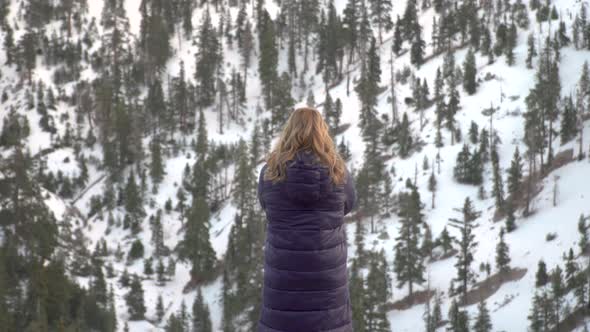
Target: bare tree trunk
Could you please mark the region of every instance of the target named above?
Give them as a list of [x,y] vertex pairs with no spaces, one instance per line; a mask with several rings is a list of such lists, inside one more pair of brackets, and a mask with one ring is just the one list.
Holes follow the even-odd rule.
[[221,83],[221,79],[219,79],[219,102],[218,106],[219,118],[219,133],[221,134],[225,133],[223,131],[223,87]]
[[346,91],[348,97],[350,94],[350,70],[348,67],[347,72],[347,82]]
[[552,164],[553,158],[553,150],[552,146],[553,136],[553,120],[550,121],[549,130],[549,136],[548,151],[547,164],[550,166]]
[[432,191],[432,204],[431,202],[432,209],[435,209],[435,191]]
[[530,206],[532,186],[532,182],[535,171],[534,170],[534,153],[530,153],[529,156],[529,175],[527,181],[526,203],[524,213],[527,217],[530,213]]
[[395,86],[394,67],[394,63],[393,52],[390,52],[390,59],[391,63],[390,70],[391,80],[390,78],[391,94],[392,116],[392,122],[394,125],[397,121],[397,110],[396,99]]
[[553,196],[553,206],[556,207],[557,205],[558,188],[558,184],[559,176],[555,175],[557,176],[554,176]]
[[424,122],[424,108],[421,108],[420,111],[420,131],[422,131],[424,127],[425,123]]

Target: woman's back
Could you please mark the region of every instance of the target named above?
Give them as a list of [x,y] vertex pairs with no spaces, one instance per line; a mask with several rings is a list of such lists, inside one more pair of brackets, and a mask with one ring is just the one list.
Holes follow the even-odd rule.
[[300,152],[287,164],[285,180],[276,182],[263,179],[267,166],[261,170],[258,189],[260,201],[266,213],[268,222],[265,258],[263,301],[259,331],[352,331],[351,315],[347,279],[347,249],[345,227],[342,219],[351,209],[355,201],[355,194],[352,180],[347,171],[346,180],[343,184],[334,184],[328,168],[320,163],[314,152]]

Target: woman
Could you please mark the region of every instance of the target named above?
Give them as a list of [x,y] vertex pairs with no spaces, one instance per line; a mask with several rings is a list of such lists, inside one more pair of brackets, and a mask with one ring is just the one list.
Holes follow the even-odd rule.
[[275,147],[261,171],[258,186],[258,196],[268,220],[266,245],[263,296],[259,332],[309,332],[316,331],[347,332],[352,331],[351,312],[347,279],[347,249],[345,228],[343,217],[351,211],[356,199],[354,184],[342,158],[337,151],[326,124],[317,110],[302,107],[292,113]]

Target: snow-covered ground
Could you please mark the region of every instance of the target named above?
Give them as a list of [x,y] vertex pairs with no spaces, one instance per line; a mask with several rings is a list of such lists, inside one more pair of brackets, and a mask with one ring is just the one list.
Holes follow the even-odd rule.
[[[506,235],[514,267],[528,268],[527,274],[520,280],[503,285],[488,301],[495,331],[527,331],[527,318],[534,292],[535,272],[538,261],[543,258],[549,269],[561,263],[563,253],[576,245],[578,239],[577,224],[580,214],[590,215],[590,188],[586,180],[590,174],[590,164],[587,159],[558,169],[545,179],[542,192],[533,201],[536,214],[523,219],[517,212],[517,230]],[[487,262],[493,265],[499,230],[503,222],[493,223],[494,199],[477,200],[477,187],[457,184],[453,179],[453,166],[463,143],[451,145],[448,131],[443,132],[445,146],[439,149],[435,147],[434,107],[425,111],[426,125],[420,133],[419,115],[401,101],[411,94],[409,85],[397,84],[397,92],[399,113],[407,112],[414,130],[426,144],[422,150],[405,159],[394,158],[388,161],[388,168],[395,167],[395,192],[403,191],[406,178],[412,178],[418,166],[418,186],[424,203],[430,202],[430,194],[427,190],[429,171],[422,171],[422,162],[425,156],[432,162],[438,152],[441,157],[441,172],[437,176],[439,186],[435,210],[425,203],[425,219],[437,237],[466,197],[471,197],[477,210],[482,212],[475,234],[478,244],[474,266]],[[535,70],[525,68],[527,31],[520,31],[518,45],[515,50],[516,64],[510,68],[500,56],[493,65],[487,65],[487,58],[477,57],[478,79],[490,72],[496,75],[495,79],[481,83],[475,96],[461,95],[462,110],[456,117],[465,138],[472,120],[481,128],[489,126],[489,118],[481,112],[492,105],[500,109],[494,116],[494,127],[502,141],[498,151],[503,172],[509,167],[515,147],[525,152],[522,117],[514,114],[526,111],[525,98],[534,83]],[[183,301],[190,307],[196,295],[195,291],[184,293],[183,288],[189,280],[190,266],[179,261],[174,279],[161,286],[153,280],[143,280],[148,318],[154,319],[156,299],[161,294],[167,315],[178,311]],[[249,139],[257,117],[255,110],[262,102],[255,61],[251,63],[248,79],[248,102],[246,113],[252,114],[244,127],[233,123],[220,134],[217,115],[212,109],[205,112],[210,140],[221,142],[237,142],[240,138]],[[360,167],[364,148],[358,127],[359,115],[359,101],[354,91],[347,95],[346,80],[329,91],[333,99],[340,98],[344,107],[341,122],[352,125],[343,135],[352,153],[351,169]],[[155,202],[153,207],[146,205],[147,216],[154,215],[170,197],[175,204],[185,165],[193,166],[194,156],[186,152],[166,158],[166,176],[157,194],[150,198]],[[106,215],[98,213],[82,228],[90,249],[104,237],[113,251],[118,243],[126,251],[133,242],[128,232],[116,227],[109,229]],[[567,47],[562,49],[560,71],[562,95],[574,92],[584,61],[590,61],[590,52]],[[72,204],[86,216],[91,197],[104,191],[103,171],[89,165],[89,184],[96,183],[73,204],[51,195],[47,201],[58,219],[63,218],[67,204]],[[210,233],[212,244],[218,258],[222,258],[226,251],[229,231],[234,219],[235,207],[227,202],[211,219]],[[378,221],[378,229],[387,231],[388,239],[380,239],[378,234],[368,234],[365,242],[368,249],[375,250],[384,249],[389,263],[393,264],[394,244],[400,224],[397,216]],[[176,53],[167,66],[168,75],[177,75],[182,60],[187,73],[194,73],[194,55],[198,48],[191,41],[175,36],[172,43]],[[423,331],[424,306],[419,305],[404,311],[390,311],[388,315],[393,331]],[[455,257],[427,265],[430,287],[446,293],[451,279],[455,276]],[[63,148],[46,155],[48,170],[76,176],[79,172],[72,148]],[[221,297],[221,278],[201,288],[210,309],[215,332],[220,330],[222,316]],[[34,110],[28,111],[19,109],[30,121],[32,130],[27,145],[33,154],[51,146],[51,136],[38,128],[39,116]],[[172,249],[182,238],[182,223],[177,212],[163,213],[165,244]],[[132,34],[138,35],[140,22],[140,0],[126,0],[125,5]],[[380,47],[382,75],[381,84],[386,86],[390,81],[389,72],[390,32],[384,35],[385,43]],[[441,55],[424,64],[416,73],[417,77],[428,79],[428,86],[433,87],[436,69],[443,64]],[[570,28],[573,14],[579,11],[580,2],[573,0],[556,0],[555,5]],[[107,281],[114,287],[119,322],[127,321],[128,316],[124,298],[126,290],[119,288],[116,277]],[[308,72],[307,80],[318,104],[326,98],[321,78]],[[126,268],[131,273],[143,274],[143,262],[139,260],[129,265],[109,257],[118,274]],[[224,62],[239,69],[241,60],[237,51],[224,44]],[[131,331],[161,331],[163,326],[143,321],[128,323]],[[430,39],[433,8],[421,13],[420,20],[424,27],[423,37]],[[0,105],[0,123],[13,105],[25,105],[22,92],[19,97]],[[13,69],[2,67],[2,87],[16,83],[18,75]],[[379,97],[378,111],[383,114],[391,113],[388,90]],[[89,15],[100,21],[103,1],[90,0]],[[146,247],[146,258],[152,254],[149,226],[138,235]],[[40,65],[33,78],[50,84],[51,71]],[[531,12],[531,30],[546,33],[550,31],[548,23],[537,25]],[[575,141],[561,145],[558,138],[553,146],[556,152],[578,147]],[[408,294],[406,288],[395,288],[390,302],[402,299]],[[60,104],[56,113],[70,114],[70,122],[75,120],[73,108]],[[410,63],[408,54],[394,59],[396,70]],[[394,1],[394,16],[403,14],[406,1]],[[552,205],[553,181],[558,176],[558,205]],[[280,8],[272,1],[266,1],[271,16],[276,17]],[[491,193],[491,169],[485,169],[485,189]],[[287,68],[286,53],[283,49],[279,63],[279,73]],[[202,19],[203,10],[195,10],[192,24],[197,26]],[[584,147],[590,146],[590,123],[586,122]],[[457,65],[462,63],[467,50],[463,49],[455,53]],[[442,313],[445,317],[450,303],[448,297],[443,297]],[[101,151],[96,148],[83,153],[100,159]],[[346,0],[335,0],[335,7],[342,13]],[[300,104],[304,102],[303,94],[295,88],[294,93]],[[85,67],[82,77],[95,77],[93,71]],[[553,242],[545,241],[548,233],[558,234]],[[354,238],[354,225],[348,225],[349,239]],[[9,20],[20,20],[12,9]],[[65,124],[58,122],[58,131],[63,134]],[[477,306],[469,306],[468,310],[474,317]],[[237,9],[231,8],[232,19],[237,16]],[[212,10],[214,23],[220,16]],[[16,8],[17,0],[11,0],[11,8]],[[4,61],[4,52],[0,52],[0,61]],[[392,282],[396,283],[395,275],[391,272]],[[354,254],[355,248],[351,243],[350,251]],[[357,69],[351,76],[360,76]],[[120,210],[114,217],[123,216]],[[513,299],[503,306],[507,298]],[[477,279],[484,279],[483,272]]]

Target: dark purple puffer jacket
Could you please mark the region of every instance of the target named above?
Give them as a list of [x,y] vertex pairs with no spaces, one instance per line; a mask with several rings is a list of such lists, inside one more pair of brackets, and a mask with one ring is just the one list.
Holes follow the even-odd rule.
[[344,185],[333,185],[327,168],[319,164],[313,154],[308,152],[299,152],[296,159],[288,164],[286,180],[275,184],[262,178],[267,166],[261,170],[258,187],[259,200],[266,213],[268,223],[265,256],[263,300],[258,332],[311,332],[315,331],[352,332],[351,312],[347,276],[347,248],[345,228],[343,217],[350,212],[357,199],[352,178],[348,172],[347,180]]

